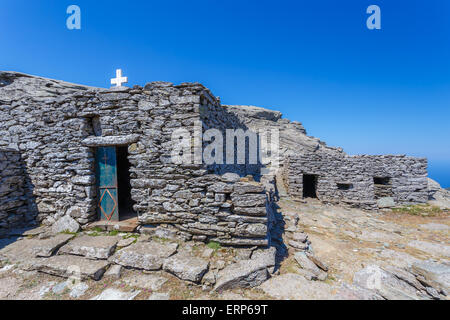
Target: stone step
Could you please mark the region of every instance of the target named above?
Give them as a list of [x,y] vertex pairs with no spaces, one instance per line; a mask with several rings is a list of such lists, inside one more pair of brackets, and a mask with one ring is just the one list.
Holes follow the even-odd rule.
[[108,231],[131,232],[135,232],[139,224],[137,217],[135,218],[134,218],[122,221],[100,221],[94,222],[90,224],[86,227],[87,230],[100,229],[104,231]]
[[67,278],[71,277],[78,278],[81,280],[85,280],[92,279],[97,281],[101,279],[110,263],[105,260],[91,260],[83,257],[70,255],[58,255],[47,258],[37,258],[30,262],[29,271],[34,270],[56,276]]
[[60,254],[67,254],[74,255],[83,256],[89,259],[108,259],[114,252],[116,248],[117,244],[121,238],[114,236],[95,236],[83,235],[76,238],[65,245],[57,252]]

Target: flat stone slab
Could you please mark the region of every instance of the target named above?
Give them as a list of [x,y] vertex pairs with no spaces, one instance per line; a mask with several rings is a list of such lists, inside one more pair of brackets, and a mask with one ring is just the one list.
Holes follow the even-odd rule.
[[419,290],[421,288],[421,284],[416,281],[413,275],[404,270],[399,270],[399,273],[395,270],[388,271],[376,265],[370,265],[354,273],[353,285],[366,289],[372,290],[377,294],[388,300],[408,300],[429,299],[424,292]]
[[123,282],[129,286],[134,287],[156,291],[160,289],[167,281],[167,279],[161,276],[150,274],[139,274],[135,275],[132,275],[125,278],[119,281],[119,282]]
[[226,267],[218,273],[216,285],[213,289],[217,292],[221,292],[225,290],[236,288],[246,288],[258,286],[269,278],[269,273],[268,268],[275,266],[275,256],[276,250],[272,246],[272,248],[255,252],[252,259],[239,261]]
[[162,300],[160,301],[166,300],[170,300],[170,294],[168,293],[153,293],[149,298],[148,300]]
[[274,277],[262,284],[259,288],[263,290],[267,294],[274,298],[284,300],[327,300],[332,296],[333,288],[332,286],[324,282],[316,281],[310,281],[297,274],[289,273]]
[[104,260],[92,260],[77,256],[67,255],[58,255],[47,258],[37,258],[31,261],[30,264],[29,269],[56,276],[68,278],[73,276],[84,280],[91,279],[96,280],[100,280],[110,263]]
[[426,223],[428,224],[423,224],[419,225],[420,228],[432,231],[450,231],[450,226],[444,224],[436,223]]
[[138,220],[137,218],[133,218],[127,220],[115,222],[113,221],[99,221],[91,223],[88,227],[88,229],[92,229],[99,228],[104,231],[111,231],[130,232],[134,232],[138,226],[139,224]]
[[419,250],[430,254],[436,256],[443,257],[441,256],[450,257],[450,246],[442,244],[423,241],[415,240],[408,243],[408,246]]
[[9,235],[12,236],[36,236],[42,233],[48,232],[49,228],[45,226],[41,226],[41,227],[28,228],[14,229],[9,231]]
[[12,240],[6,243],[5,247],[0,249],[0,255],[5,257],[12,262],[17,263],[26,262],[31,259],[35,257],[48,257],[55,253],[59,248],[65,244],[75,236],[71,235],[63,234],[59,234],[50,238],[41,240],[39,239],[28,239]]
[[115,252],[116,246],[120,239],[119,237],[109,236],[92,236],[85,235],[78,237],[68,243],[61,248],[58,253],[61,254],[67,254],[83,256],[90,259],[107,259]]
[[209,261],[193,256],[187,253],[183,252],[172,256],[165,260],[163,265],[163,269],[168,272],[173,274],[179,278],[185,280],[197,283],[200,282],[203,276],[207,272],[209,265]]
[[110,288],[104,291],[100,294],[96,296],[89,300],[134,300],[134,299],[141,291],[122,292],[122,291],[116,289]]
[[112,258],[112,261],[117,264],[127,267],[152,271],[153,270],[158,270],[162,267],[164,260],[174,254],[177,250],[179,244],[173,243],[160,243],[153,241],[150,242],[142,241],[129,246],[116,252]]
[[370,290],[354,285],[343,283],[336,294],[331,298],[334,300],[384,300],[384,298],[379,295],[372,290]]
[[419,276],[421,276],[421,280],[425,280],[426,283],[433,287],[437,290],[445,295],[450,295],[450,265],[441,264],[431,261],[420,261],[422,262],[417,262],[412,265],[412,272]]
[[49,257],[54,253],[61,247],[74,237],[74,235],[66,234],[59,234],[55,236],[47,239],[41,240],[36,240],[36,244],[32,249],[35,256],[40,257]]

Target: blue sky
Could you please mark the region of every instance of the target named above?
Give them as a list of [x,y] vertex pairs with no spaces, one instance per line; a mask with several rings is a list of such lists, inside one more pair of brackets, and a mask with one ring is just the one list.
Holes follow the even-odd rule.
[[[0,5],[0,69],[16,71],[106,88],[116,68],[122,68],[131,85],[161,80],[177,83],[189,81],[201,82],[226,104],[244,104],[261,106],[282,111],[286,118],[303,122],[309,134],[320,138],[330,145],[341,146],[349,154],[405,154],[428,157],[430,162],[430,175],[446,187],[450,187],[450,0],[382,0],[302,1],[268,0],[136,1],[107,1],[55,0],[51,1],[1,0]],[[66,25],[66,9],[71,3],[81,7],[82,30],[67,30]],[[366,7],[376,3],[381,9],[381,30],[368,30],[366,26]]]

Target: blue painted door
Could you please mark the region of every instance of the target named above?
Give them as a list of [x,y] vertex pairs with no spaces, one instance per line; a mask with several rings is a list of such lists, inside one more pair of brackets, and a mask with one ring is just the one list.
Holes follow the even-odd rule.
[[98,208],[99,220],[119,221],[118,196],[117,170],[116,147],[99,147],[97,150],[96,155],[98,191]]

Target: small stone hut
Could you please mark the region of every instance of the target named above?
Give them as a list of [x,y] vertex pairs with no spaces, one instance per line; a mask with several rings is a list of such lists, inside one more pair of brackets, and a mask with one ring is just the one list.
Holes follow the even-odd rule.
[[[70,216],[83,226],[98,220],[121,220],[136,217],[141,228],[162,230],[187,240],[217,241],[223,244],[264,246],[270,243],[270,230],[276,222],[274,216],[275,178],[278,173],[262,174],[263,164],[206,165],[202,163],[177,164],[172,161],[174,131],[183,128],[194,137],[200,121],[202,132],[212,127],[223,132],[227,129],[256,130],[270,127],[279,129],[282,171],[290,196],[297,197],[313,195],[324,201],[341,199],[371,209],[376,207],[376,197],[391,196],[400,203],[426,201],[424,194],[426,187],[426,160],[406,157],[348,157],[339,148],[332,148],[315,138],[309,137],[301,124],[281,118],[281,113],[256,107],[224,106],[207,88],[197,83],[185,83],[178,85],[166,82],[152,82],[143,87],[103,89],[84,86],[12,72],[0,72],[0,234],[18,226],[32,222],[51,225],[64,216]],[[316,189],[305,194],[306,181]],[[292,153],[300,150],[304,156],[296,157]]]

